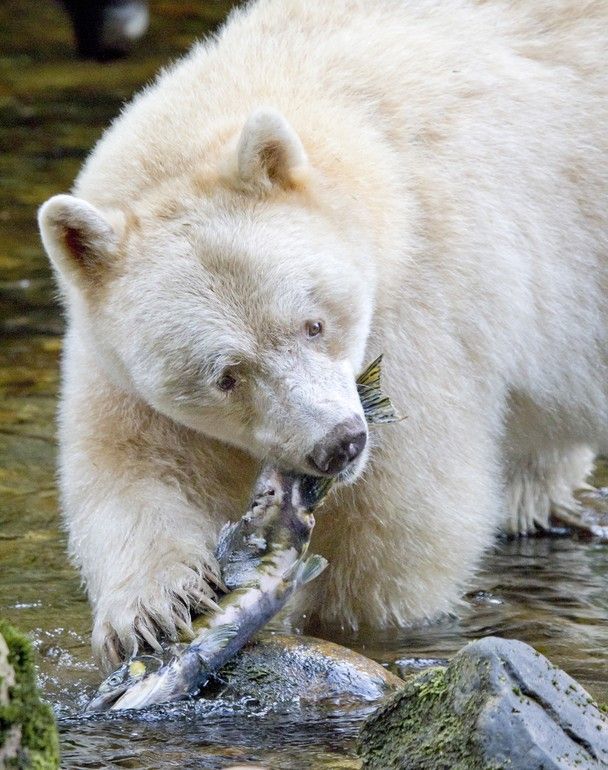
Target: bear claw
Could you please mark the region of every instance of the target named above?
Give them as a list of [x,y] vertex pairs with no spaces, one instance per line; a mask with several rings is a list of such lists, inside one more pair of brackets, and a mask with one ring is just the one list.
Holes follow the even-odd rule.
[[598,489],[589,486],[576,491],[575,495],[579,505],[570,507],[556,504],[552,504],[550,521],[553,526],[563,527],[580,537],[599,540],[601,542],[608,542],[608,489]]

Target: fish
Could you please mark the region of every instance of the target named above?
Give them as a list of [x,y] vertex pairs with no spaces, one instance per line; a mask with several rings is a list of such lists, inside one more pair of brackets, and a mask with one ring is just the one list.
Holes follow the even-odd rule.
[[[102,683],[86,708],[86,712],[143,708],[195,696],[236,653],[283,608],[299,588],[318,577],[328,565],[327,559],[319,555],[307,553],[315,521],[313,514],[334,484],[333,477],[319,477],[291,472],[267,464],[257,479],[250,505],[241,520],[222,527],[216,549],[216,555],[226,592],[219,600],[215,610],[197,619],[195,637],[189,644],[174,644],[166,647],[163,655],[139,655],[126,662]],[[378,356],[357,379],[357,389],[366,420],[370,425],[394,422],[400,420],[390,400],[380,389],[382,356]]]
[[376,359],[372,361],[356,380],[357,390],[366,421],[370,425],[399,422],[407,418],[398,414],[389,397],[381,390],[382,364],[383,355],[379,355]]
[[132,659],[122,672],[102,685],[98,694],[87,707],[89,711],[103,710],[108,704],[111,709],[135,709],[188,697],[199,691],[209,678],[284,606],[298,588],[318,576],[327,565],[327,561],[319,555],[306,556],[314,521],[311,510],[319,501],[306,489],[301,488],[299,477],[267,466],[257,481],[252,502],[246,514],[236,523],[225,526],[220,534],[216,553],[223,581],[228,591],[219,601],[217,610],[203,617],[194,640],[183,648],[169,650],[171,659],[151,671],[147,661],[151,656]]

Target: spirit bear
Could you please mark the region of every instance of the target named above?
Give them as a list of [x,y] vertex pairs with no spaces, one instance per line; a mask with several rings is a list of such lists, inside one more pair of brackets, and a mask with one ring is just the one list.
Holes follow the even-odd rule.
[[[601,2],[518,0],[331,0],[259,0],[233,13],[217,37],[197,46],[131,103],[100,140],[75,183],[73,194],[53,197],[40,210],[41,235],[62,288],[68,315],[60,415],[60,480],[71,553],[82,572],[94,612],[93,647],[106,662],[189,627],[190,610],[209,604],[218,570],[212,554],[221,524],[242,514],[261,462],[267,459],[304,472],[339,476],[340,483],[318,516],[312,549],[328,557],[330,566],[293,611],[311,623],[351,627],[400,625],[435,617],[455,606],[498,527],[523,535],[548,526],[550,514],[579,515],[571,492],[584,483],[595,453],[607,447],[608,221],[608,4]],[[385,389],[407,420],[368,434],[356,394],[355,377],[380,352],[384,353]]]

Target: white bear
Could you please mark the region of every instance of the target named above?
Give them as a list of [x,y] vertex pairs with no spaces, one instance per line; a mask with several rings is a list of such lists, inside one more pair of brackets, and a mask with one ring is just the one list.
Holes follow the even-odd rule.
[[[595,453],[607,447],[608,221],[608,3],[534,0],[331,0],[261,0],[233,13],[218,37],[196,47],[134,100],[101,139],[76,181],[73,194],[53,197],[40,210],[41,235],[63,291],[68,317],[60,417],[60,480],[71,553],[82,571],[94,612],[93,648],[107,663],[133,651],[139,639],[157,647],[157,636],[188,629],[191,610],[210,602],[217,570],[212,551],[220,526],[243,513],[260,462],[268,458],[304,472],[340,475],[341,483],[318,515],[313,545],[331,564],[293,611],[327,627],[390,626],[434,618],[454,607],[499,526],[521,535],[547,526],[552,509],[577,518],[572,491],[584,484]],[[407,420],[367,434],[354,384],[358,371],[383,351],[386,390]]]

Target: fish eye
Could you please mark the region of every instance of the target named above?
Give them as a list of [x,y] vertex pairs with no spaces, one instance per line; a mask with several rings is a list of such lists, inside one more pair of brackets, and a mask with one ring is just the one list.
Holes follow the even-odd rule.
[[320,321],[307,321],[305,324],[305,329],[307,336],[311,338],[319,336],[323,333],[323,323]]
[[237,383],[236,377],[228,371],[225,371],[222,375],[217,382],[217,387],[224,392],[228,392],[234,389]]

